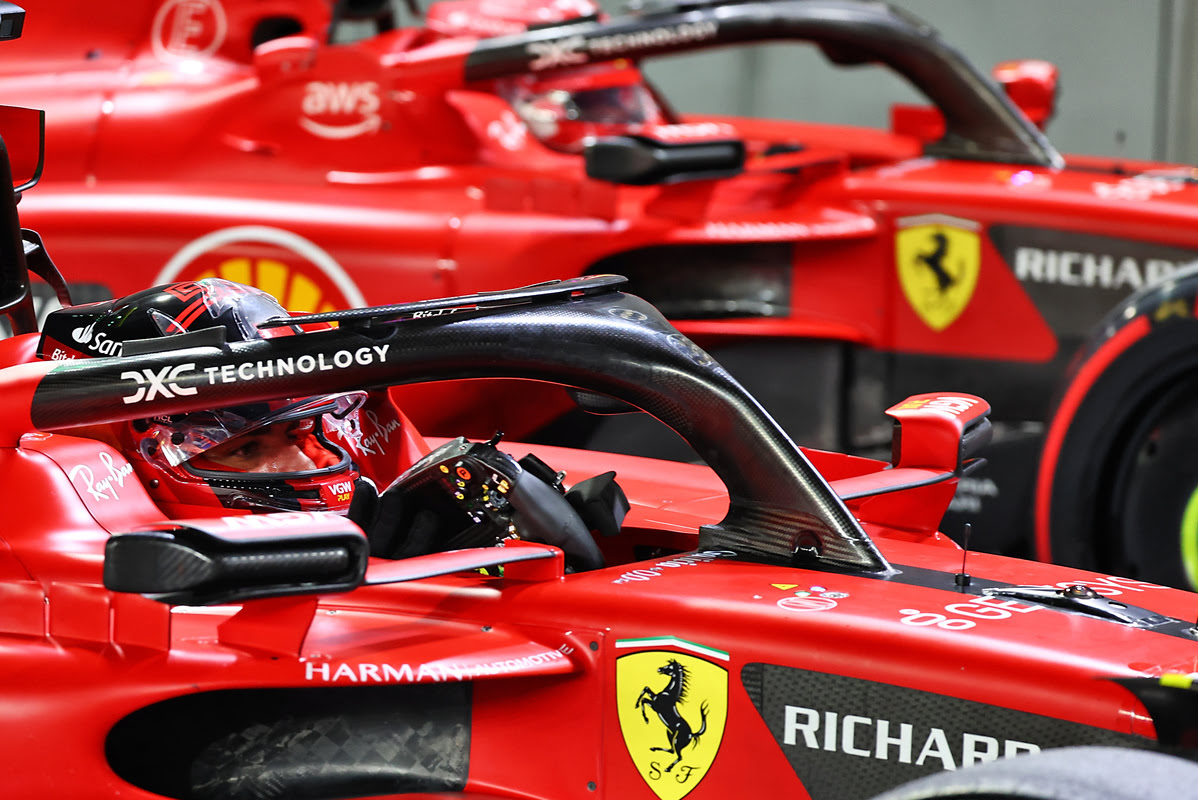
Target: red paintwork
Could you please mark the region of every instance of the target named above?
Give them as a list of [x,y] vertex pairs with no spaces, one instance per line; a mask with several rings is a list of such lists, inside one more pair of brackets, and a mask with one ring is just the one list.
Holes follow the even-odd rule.
[[[935,530],[956,479],[847,502],[894,564],[941,574],[940,588],[839,573],[680,554],[696,550],[698,526],[721,519],[729,498],[709,468],[543,446],[532,449],[573,481],[614,468],[633,505],[619,536],[601,539],[609,567],[565,576],[560,552],[536,543],[512,544],[553,557],[511,564],[502,578],[464,572],[392,585],[365,586],[347,594],[253,600],[236,607],[174,608],[139,596],[114,594],[101,585],[102,553],[110,533],[162,523],[161,516],[118,452],[91,438],[33,431],[25,410],[52,361],[0,368],[0,478],[11,498],[0,548],[0,714],[5,797],[155,798],[116,776],[105,759],[105,736],[126,715],[169,698],[224,689],[294,688],[473,681],[469,773],[464,796],[476,798],[657,798],[628,755],[619,717],[617,661],[637,638],[676,637],[654,649],[681,657],[699,642],[728,674],[728,698],[708,698],[727,720],[715,759],[688,795],[694,799],[765,796],[812,797],[787,761],[788,748],[776,742],[740,680],[742,667],[762,663],[871,681],[871,702],[899,687],[1141,737],[1155,736],[1152,721],[1132,694],[1108,679],[1198,672],[1198,644],[1189,639],[1006,601],[982,602],[951,587],[962,551]],[[959,465],[954,441],[989,408],[977,397],[923,394],[889,410],[904,430],[897,464],[810,450],[809,459],[842,495],[898,487]],[[1184,620],[1194,617],[1194,595],[1145,583],[975,553],[967,564],[974,579],[1016,584],[1089,585],[1109,597]],[[377,456],[394,473],[432,446],[406,421],[393,449]],[[461,570],[469,551],[372,564],[367,581],[425,563]],[[28,336],[0,344],[14,363],[29,355]],[[822,611],[798,612],[779,600],[820,600]],[[80,472],[104,473],[128,478],[102,486]],[[972,724],[981,736],[1006,736],[979,718]],[[634,547],[660,547],[660,555],[638,562]],[[790,702],[818,705],[822,698],[795,697]],[[957,626],[918,623],[938,617]]]
[[[327,3],[205,1],[187,6],[148,0],[111,9],[73,0],[30,22],[23,38],[0,53],[0,91],[7,100],[47,109],[48,149],[44,181],[21,207],[27,224],[47,236],[57,262],[77,281],[100,281],[118,296],[154,282],[213,269],[269,289],[293,310],[307,310],[458,294],[580,274],[603,257],[658,244],[795,241],[789,316],[758,320],[704,320],[683,326],[707,343],[754,336],[834,339],[895,352],[1040,364],[1060,355],[1057,337],[986,234],[993,225],[1029,225],[1198,249],[1198,188],[1189,186],[1133,203],[1119,193],[1126,176],[1111,159],[1070,159],[1083,171],[919,158],[938,123],[935,111],[902,110],[892,132],[797,122],[687,117],[687,131],[743,138],[750,152],[749,169],[739,177],[666,186],[619,187],[584,177],[581,156],[549,150],[529,134],[491,82],[466,83],[462,77],[470,30],[452,25],[454,3],[430,10],[431,29],[399,29],[348,45],[324,45]],[[896,220],[944,213],[978,223],[981,273],[972,298],[956,320],[940,331],[929,326],[906,300],[895,273]],[[535,399],[473,388],[406,394],[404,407],[417,422],[444,432],[490,432],[506,408],[526,416],[514,433],[531,430],[566,406],[561,393],[539,388]],[[1045,110],[1055,78],[1043,63],[1013,62],[999,70],[1031,110]],[[496,11],[492,24],[567,18],[586,9],[526,2]],[[248,33],[261,17],[294,17],[310,35],[285,37],[251,50]],[[763,150],[770,142],[802,142],[805,151],[766,158]],[[217,16],[225,17],[225,39],[217,43]],[[192,26],[171,27],[186,11]],[[798,177],[776,171],[799,164]],[[1122,164],[1137,171],[1163,165]]]

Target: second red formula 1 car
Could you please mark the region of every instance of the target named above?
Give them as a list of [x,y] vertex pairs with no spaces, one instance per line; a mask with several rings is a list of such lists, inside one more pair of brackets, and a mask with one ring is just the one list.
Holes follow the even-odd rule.
[[[950,525],[973,519],[981,547],[1007,552],[1029,547],[1033,505],[1039,555],[1188,586],[1182,553],[1198,553],[1198,526],[1185,521],[1198,473],[1181,468],[1192,393],[1180,384],[1174,401],[1159,390],[1189,374],[1170,344],[1149,336],[1130,359],[1156,365],[1141,374],[1113,368],[1110,348],[1065,384],[1065,365],[1104,316],[1130,293],[1165,279],[1198,255],[1194,177],[1187,167],[1058,154],[1037,126],[1052,117],[1056,71],[1042,62],[1008,63],[996,71],[1010,97],[919,20],[881,3],[837,0],[685,4],[607,20],[584,2],[434,3],[420,27],[396,27],[370,3],[145,0],[113,9],[92,3],[64,2],[0,58],[0,92],[12,100],[48,109],[49,166],[23,210],[31,224],[48,234],[83,298],[120,295],[152,283],[217,275],[258,285],[297,311],[316,311],[484,290],[569,276],[617,272],[750,387],[801,442],[866,452],[887,442],[881,410],[933,381],[991,398],[998,431],[990,470],[966,481]],[[932,105],[895,107],[890,130],[678,115],[638,71],[640,59],[769,40],[817,47],[837,66],[872,64],[903,75]],[[480,382],[405,396],[405,408],[429,429],[487,435],[501,417],[514,433],[527,434],[574,407],[557,389],[503,390]],[[1193,303],[1181,296],[1163,306],[1129,303],[1130,324],[1116,348],[1165,319],[1188,349]],[[617,422],[589,434],[592,445],[620,449],[649,439]],[[376,34],[348,44],[329,41],[332,22],[358,16],[377,26]]]
[[[991,433],[987,402],[957,391],[916,395],[888,409],[894,442],[891,462],[800,448],[719,364],[614,276],[595,276],[469,296],[293,316],[260,290],[217,278],[171,282],[112,300],[73,306],[39,236],[20,227],[5,154],[0,151],[0,306],[16,335],[0,343],[0,481],[11,497],[0,536],[0,760],[5,798],[411,798],[415,800],[704,800],[708,798],[1071,800],[1164,800],[1184,796],[1196,782],[1198,636],[1195,595],[1134,579],[963,551],[935,528],[961,477],[974,469]],[[588,408],[637,407],[669,424],[706,462],[705,466],[488,439],[426,439],[389,399],[393,384],[495,376],[568,385]],[[66,307],[46,315],[39,334],[28,269],[52,285]],[[5,144],[36,140],[37,118],[4,109],[0,126]],[[0,38],[19,35],[24,13],[0,6]],[[263,458],[263,442],[274,459],[301,450],[308,466]],[[12,126],[33,119],[32,138]]]
[[[1194,786],[1198,648],[1195,595],[1137,580],[984,554],[966,555],[935,526],[990,435],[988,403],[972,394],[919,394],[891,408],[892,462],[798,448],[727,371],[611,275],[484,294],[292,317],[261,292],[216,278],[174,282],[115,300],[55,310],[38,333],[25,265],[62,288],[39,236],[19,229],[11,193],[2,193],[0,303],[17,335],[0,343],[0,480],[12,497],[0,538],[0,748],[5,798],[411,798],[415,800],[694,800],[780,796],[807,799],[1167,800]],[[591,407],[631,404],[666,421],[708,464],[704,466],[501,441],[428,440],[390,403],[387,386],[425,380],[498,376],[571,385]],[[341,455],[306,473],[248,474],[223,462],[279,426],[308,452]]]

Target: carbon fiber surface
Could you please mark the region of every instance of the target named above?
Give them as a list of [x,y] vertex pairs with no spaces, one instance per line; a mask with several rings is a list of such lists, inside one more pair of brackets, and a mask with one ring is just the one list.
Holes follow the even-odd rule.
[[135,786],[161,795],[196,800],[261,800],[279,798],[318,800],[409,792],[453,792],[463,790],[468,776],[471,735],[471,684],[467,682],[446,685],[216,691],[178,697],[143,708],[118,723],[107,738],[106,752],[113,771]]
[[943,770],[951,770],[1005,756],[1070,745],[1097,744],[1150,748],[1154,742],[1139,737],[992,705],[878,682],[759,663],[745,665],[741,674],[743,685],[773,736],[813,800],[852,800],[867,798],[911,780]]

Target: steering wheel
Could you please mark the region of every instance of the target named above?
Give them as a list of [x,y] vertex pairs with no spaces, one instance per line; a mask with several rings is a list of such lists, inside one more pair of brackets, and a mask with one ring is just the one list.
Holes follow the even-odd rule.
[[[390,558],[401,558],[466,547],[495,545],[507,538],[515,537],[557,546],[565,553],[567,565],[573,572],[604,567],[604,558],[589,530],[594,526],[602,530],[610,525],[589,525],[583,516],[588,506],[575,507],[562,490],[560,477],[533,455],[518,461],[495,448],[499,434],[489,442],[469,442],[463,436],[445,443],[418,460],[378,495],[377,508],[368,524],[359,523],[367,532],[372,555]],[[622,503],[621,520],[629,504],[610,477],[605,476]],[[351,519],[362,515],[351,510]]]

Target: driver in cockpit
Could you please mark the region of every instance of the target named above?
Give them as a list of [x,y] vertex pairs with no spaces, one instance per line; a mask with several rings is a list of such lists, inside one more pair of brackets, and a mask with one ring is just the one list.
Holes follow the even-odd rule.
[[[152,499],[171,518],[213,516],[239,509],[258,512],[290,510],[348,512],[354,491],[368,475],[389,480],[393,475],[374,476],[358,437],[359,410],[369,402],[376,421],[380,412],[389,413],[395,429],[403,424],[402,417],[383,393],[349,392],[227,407],[182,414],[151,417],[89,429],[86,434],[112,445],[127,457]],[[214,327],[224,327],[226,343],[297,334],[293,327],[259,328],[259,322],[288,314],[268,293],[223,279],[209,278],[157,287],[114,300],[63,309],[47,316],[38,353],[40,357],[62,359],[121,355],[125,342],[158,338]]]
[[[591,478],[566,491],[559,474],[530,454],[518,462],[494,448],[499,438],[484,444],[455,440],[431,453],[384,391],[356,391],[275,400],[150,417],[71,431],[103,441],[125,455],[152,500],[168,518],[177,519],[282,511],[320,511],[346,514],[368,533],[372,555],[399,558],[445,549],[494,545],[506,538],[525,535],[561,547],[578,568],[595,568],[603,560],[588,531],[615,532],[629,506],[611,473]],[[61,309],[47,316],[38,350],[41,358],[60,359],[121,356],[128,342],[144,342],[212,328],[223,328],[225,343],[303,334],[297,326],[260,326],[266,320],[289,316],[274,298],[259,289],[221,279],[207,278],[155,287],[119,299]],[[490,484],[458,480],[453,486],[426,478],[441,478],[435,459],[442,450],[456,459],[479,457],[487,466],[478,473],[509,475],[504,487],[492,493]]]

